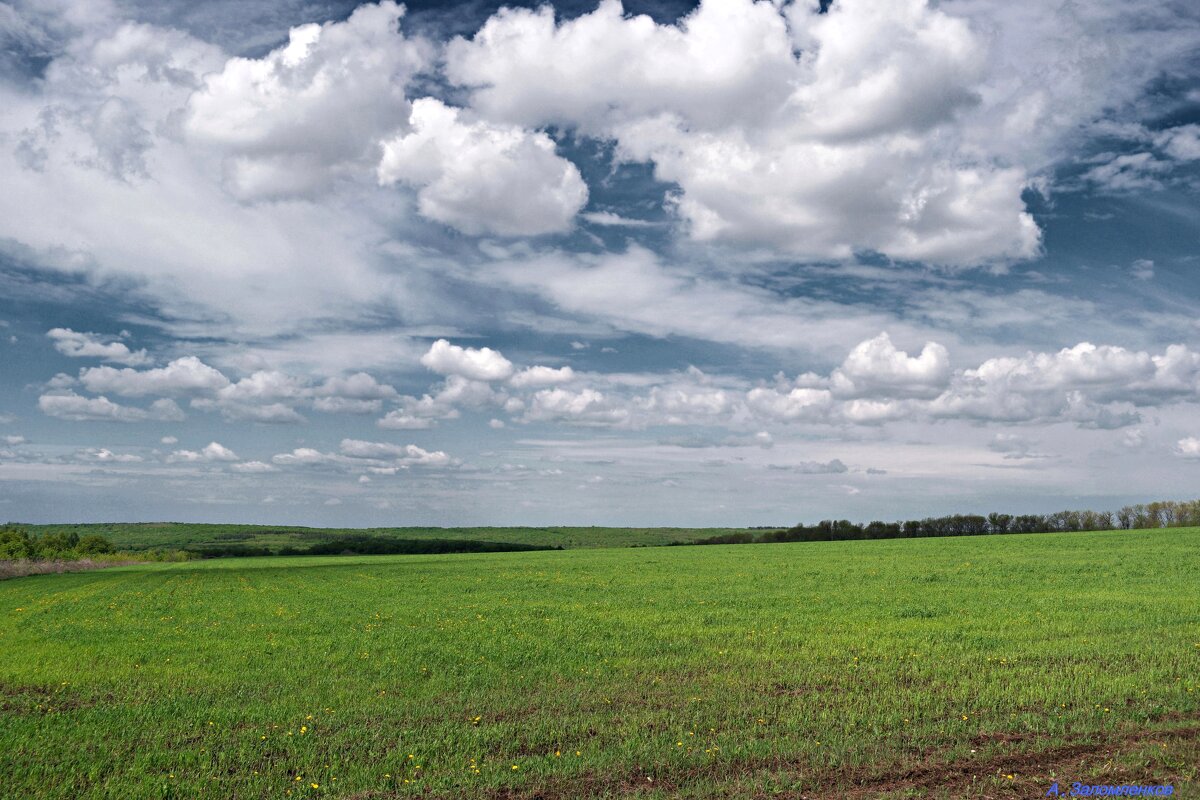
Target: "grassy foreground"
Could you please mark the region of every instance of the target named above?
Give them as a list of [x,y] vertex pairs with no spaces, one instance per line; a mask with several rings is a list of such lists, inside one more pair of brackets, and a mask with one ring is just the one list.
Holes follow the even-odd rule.
[[100,572],[19,578],[0,586],[0,796],[32,798],[533,797],[1043,797],[1051,780],[1102,783],[1174,783],[1176,797],[1191,797],[1200,756],[1200,528],[1082,534],[464,555],[238,559],[125,567]]

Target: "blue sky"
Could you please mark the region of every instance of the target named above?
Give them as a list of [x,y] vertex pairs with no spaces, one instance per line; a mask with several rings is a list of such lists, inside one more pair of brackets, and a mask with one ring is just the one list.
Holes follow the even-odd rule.
[[1200,13],[1189,3],[1014,4],[979,0],[808,3],[572,4],[504,9],[492,4],[21,1],[0,6],[0,517],[28,521],[183,519],[328,525],[453,524],[767,525],[825,518],[897,519],[958,511],[1042,511],[1194,496],[1200,470],[1199,178],[1200,174]]

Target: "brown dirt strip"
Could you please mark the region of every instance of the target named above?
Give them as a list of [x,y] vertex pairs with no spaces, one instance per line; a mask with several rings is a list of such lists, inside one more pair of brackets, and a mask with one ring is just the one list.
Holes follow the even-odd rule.
[[[1154,743],[1173,741],[1200,742],[1200,725],[1157,731],[1143,730],[1115,739],[1084,744],[1063,745],[1042,750],[997,754],[981,759],[931,764],[888,776],[846,776],[840,783],[849,787],[838,793],[838,797],[855,800],[898,794],[940,792],[950,797],[970,796],[984,800],[995,798],[1025,798],[1044,795],[1054,776],[1060,781],[1060,789],[1065,793],[1071,782],[1096,783],[1163,783],[1164,777],[1124,776],[1119,779],[1085,780],[1087,766],[1111,762],[1120,752]],[[1007,775],[1015,776],[1010,783],[993,788],[984,788],[981,784]],[[813,794],[795,794],[793,800],[807,800],[818,797]],[[1036,795],[1030,793],[1036,786],[1042,789]]]
[[[601,798],[631,798],[657,791],[669,797],[712,779],[716,796],[757,800],[869,800],[892,797],[970,797],[976,800],[1009,800],[1043,796],[1053,780],[1058,780],[1065,797],[1071,782],[1116,784],[1175,784],[1177,798],[1183,775],[1170,769],[1132,775],[1117,771],[1102,780],[1089,778],[1090,770],[1109,764],[1123,752],[1145,746],[1170,743],[1200,746],[1200,724],[1176,728],[1146,729],[1095,741],[1037,749],[1037,740],[1021,734],[996,734],[977,737],[975,743],[1032,745],[1030,749],[956,761],[938,760],[935,753],[915,753],[917,765],[867,770],[856,768],[809,772],[806,782],[822,789],[800,791],[752,790],[742,781],[740,789],[723,789],[731,778],[750,778],[760,770],[777,775],[803,771],[806,765],[779,760],[768,763],[719,763],[669,775],[636,772],[622,775],[587,773],[571,779],[558,779],[538,786],[508,787],[458,795],[498,800],[597,800]],[[382,800],[399,795],[384,792],[361,794],[362,800]],[[433,793],[419,796],[450,800],[450,796]],[[1180,721],[1183,715],[1172,714],[1169,719]]]

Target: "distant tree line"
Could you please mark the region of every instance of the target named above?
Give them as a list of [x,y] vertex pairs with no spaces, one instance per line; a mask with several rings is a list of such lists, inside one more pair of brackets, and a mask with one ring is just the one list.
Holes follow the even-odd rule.
[[39,537],[30,533],[21,526],[9,524],[0,528],[0,560],[69,560],[114,553],[114,547],[108,539],[97,535],[80,536],[75,532],[57,533],[48,533]]
[[1028,533],[1071,532],[1101,530],[1200,526],[1200,501],[1164,501],[1126,506],[1117,511],[1064,511],[1041,515],[1015,515],[992,513],[986,516],[962,514],[894,522],[873,521],[864,525],[845,520],[826,520],[813,525],[799,524],[789,529],[777,529],[756,534],[746,531],[719,535],[697,540],[691,544],[731,544],[912,538]]
[[515,552],[564,549],[559,545],[554,546],[472,540],[422,539],[399,539],[379,536],[361,535],[347,535],[322,541],[303,548],[289,546],[276,550],[263,546],[232,544],[191,548],[189,552],[203,558],[228,557],[245,557],[279,555],[377,555],[400,554],[437,554],[483,552]]

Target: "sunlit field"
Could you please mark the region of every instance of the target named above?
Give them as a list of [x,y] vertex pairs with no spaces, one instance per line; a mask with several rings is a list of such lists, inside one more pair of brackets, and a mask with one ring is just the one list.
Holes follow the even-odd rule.
[[534,797],[1042,797],[1053,782],[1171,783],[1177,797],[1191,797],[1200,756],[1200,528],[1167,530],[770,545],[611,549],[465,555],[228,559],[21,578],[0,583],[0,796],[37,798]]

